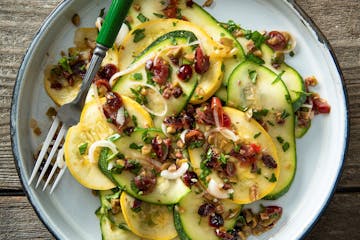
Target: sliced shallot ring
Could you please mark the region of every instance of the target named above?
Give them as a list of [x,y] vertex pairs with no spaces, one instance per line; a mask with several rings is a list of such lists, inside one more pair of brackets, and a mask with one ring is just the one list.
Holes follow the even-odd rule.
[[211,179],[210,180],[208,184],[207,192],[211,195],[219,199],[225,199],[230,198],[230,194],[231,194],[235,191],[232,189],[225,190],[223,188],[222,190],[223,184],[218,184],[215,180]]
[[180,167],[176,171],[172,171],[166,170],[161,171],[160,176],[165,178],[168,179],[172,180],[177,179],[184,175],[188,169],[189,168],[189,164],[187,162],[183,162]]
[[185,142],[185,138],[186,134],[190,131],[187,129],[185,129],[185,130],[181,132],[180,136],[180,140],[181,139],[184,144]]
[[121,106],[118,110],[116,116],[116,123],[120,125],[121,126],[123,126],[125,122],[125,110],[124,106]]
[[[289,53],[295,49],[297,43],[295,37],[294,39],[293,35],[288,32],[284,32],[286,31],[280,33],[283,34],[285,37],[285,34],[289,36],[290,37],[288,41],[288,43],[285,49],[278,52]],[[290,47],[288,49],[288,47],[290,43]]]
[[91,163],[95,163],[97,162],[94,157],[94,154],[97,147],[108,147],[112,152],[114,154],[118,152],[115,144],[107,140],[100,140],[95,142],[90,146],[88,155],[90,164]]

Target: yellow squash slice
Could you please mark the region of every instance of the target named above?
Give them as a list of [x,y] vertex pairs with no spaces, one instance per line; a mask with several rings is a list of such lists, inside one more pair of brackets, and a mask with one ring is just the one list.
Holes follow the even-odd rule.
[[[115,187],[114,183],[102,173],[98,166],[98,162],[89,162],[88,151],[86,150],[84,154],[81,154],[78,147],[86,143],[88,148],[96,141],[105,139],[115,133],[116,131],[112,125],[108,123],[100,110],[100,106],[96,99],[87,103],[84,108],[81,116],[79,124],[70,128],[67,133],[64,145],[64,151],[66,163],[72,175],[79,183],[88,188],[99,190],[106,190]],[[131,119],[133,117],[137,118],[139,127],[152,127],[153,124],[150,116],[136,101],[124,96],[122,97],[125,108],[128,112]],[[105,101],[104,99],[100,99],[100,103]]]
[[[277,152],[274,144],[271,138],[265,130],[254,120],[247,117],[246,114],[233,108],[224,107],[224,112],[230,117],[234,131],[234,133],[240,138],[237,142],[241,143],[254,144],[261,147],[262,154],[270,155],[277,164],[276,168],[268,168],[260,158],[256,163],[259,171],[253,172],[250,164],[246,165],[242,165],[238,159],[233,159],[236,167],[235,176],[231,178],[233,193],[229,194],[229,196],[233,201],[239,204],[247,204],[253,202],[262,198],[274,189],[280,172],[279,162]],[[189,149],[190,159],[193,167],[199,176],[202,174],[201,163],[203,161],[201,156],[205,153],[203,148],[197,148],[195,149]],[[205,185],[209,184],[210,180],[214,180],[219,185],[223,183],[223,180],[213,169],[206,179]],[[222,135],[219,133],[216,137],[219,139]],[[220,141],[214,144],[222,144]],[[226,147],[218,147],[221,149],[227,148]]]
[[132,197],[124,192],[123,192],[120,198],[120,202],[124,217],[127,224],[130,230],[134,233],[139,236],[147,239],[158,240],[169,240],[174,238],[178,235],[174,225],[173,212],[172,208],[165,205],[159,205],[143,202],[138,206],[134,205],[135,198]]

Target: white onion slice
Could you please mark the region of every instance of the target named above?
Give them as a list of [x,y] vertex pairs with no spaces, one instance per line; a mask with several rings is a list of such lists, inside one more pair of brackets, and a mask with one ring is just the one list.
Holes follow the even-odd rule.
[[185,142],[185,138],[186,134],[190,131],[187,129],[186,129],[183,131],[182,132],[180,135],[180,138],[184,144]]
[[112,152],[114,154],[118,152],[115,144],[109,141],[105,140],[100,140],[95,142],[90,146],[88,155],[90,163],[96,163],[97,161],[95,159],[94,154],[97,147],[108,147]]
[[160,93],[159,92],[155,87],[149,84],[138,82],[134,82],[131,84],[136,85],[144,86],[151,89],[156,93],[161,96],[158,98],[163,100],[163,102],[164,108],[162,112],[158,113],[159,112],[155,112],[147,107],[148,106],[142,105],[146,111],[147,110],[150,113],[156,116],[160,116],[160,117],[164,116],[167,112],[168,111],[168,107],[167,103]]
[[223,184],[218,184],[215,180],[211,179],[210,180],[208,184],[208,188],[207,189],[208,193],[217,198],[222,199],[226,199],[230,197],[230,193],[231,194],[235,191],[232,189],[224,190],[223,188],[222,190]]
[[165,178],[173,180],[178,178],[185,174],[189,167],[189,164],[187,162],[183,162],[180,167],[180,168],[175,171],[173,171],[165,170],[161,171],[160,176]]
[[121,44],[128,33],[129,31],[129,29],[127,25],[123,23],[115,40],[115,44],[116,46],[120,46],[120,44]]
[[57,166],[61,169],[65,166],[64,153],[64,148],[61,148],[58,152],[56,160]]
[[163,133],[167,136],[168,136],[167,129],[166,125],[163,123],[161,125],[161,129]]
[[125,111],[124,106],[123,106],[119,108],[117,112],[116,119],[116,123],[120,125],[121,127],[125,122]]
[[219,127],[221,128],[216,128],[209,130],[211,131],[205,132],[205,138],[207,139],[209,135],[213,133],[214,132],[218,132],[224,136],[226,138],[235,142],[239,140],[239,138],[234,132],[229,129],[224,127]]

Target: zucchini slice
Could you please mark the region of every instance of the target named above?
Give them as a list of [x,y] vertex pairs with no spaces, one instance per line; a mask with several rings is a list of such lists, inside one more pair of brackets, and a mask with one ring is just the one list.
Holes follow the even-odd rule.
[[[107,190],[115,187],[114,183],[101,172],[97,162],[90,162],[88,155],[88,148],[96,141],[105,139],[116,132],[111,124],[107,122],[103,114],[99,109],[99,104],[103,103],[106,99],[100,99],[99,103],[95,100],[88,102],[84,108],[81,115],[79,124],[70,128],[67,133],[64,145],[64,154],[67,166],[75,179],[84,186],[91,189],[100,190]],[[152,127],[153,124],[150,116],[138,103],[124,96],[122,97],[125,108],[132,119],[138,119],[139,123],[139,127]],[[87,146],[84,153],[80,152],[79,147],[84,144]]]
[[[277,74],[282,74],[281,77],[282,80],[285,84],[289,92],[293,106],[295,112],[304,102],[306,100],[305,87],[304,81],[300,74],[293,68],[284,62],[279,65],[276,69],[272,64],[273,59],[275,56],[275,51],[270,47],[267,44],[263,43],[260,48],[262,54],[261,58],[265,61],[264,66],[265,66]],[[249,40],[243,37],[237,39],[244,48],[246,53],[246,46]]]
[[157,240],[169,240],[175,238],[177,234],[174,224],[173,215],[173,208],[163,205],[159,205],[143,202],[139,204],[135,203],[136,199],[127,194],[124,191],[121,196],[120,201],[121,207],[127,224],[132,232],[139,236],[143,238]]
[[[234,134],[239,138],[236,143],[222,137],[221,133],[217,133],[213,135],[216,139],[220,139],[210,146],[215,146],[213,152],[217,152],[217,149],[221,149],[221,153],[228,161],[232,162],[236,170],[233,175],[227,179],[220,175],[212,169],[206,178],[201,178],[209,169],[204,169],[204,164],[212,159],[211,153],[205,146],[202,148],[189,149],[189,154],[192,165],[195,171],[206,186],[213,180],[219,184],[226,180],[234,191],[230,197],[235,203],[242,204],[247,204],[253,202],[262,198],[271,192],[276,186],[280,168],[278,165],[279,162],[277,152],[273,141],[266,131],[253,119],[248,119],[245,113],[233,108],[227,107],[223,107],[224,112],[230,117]],[[254,163],[243,163],[243,160],[236,158],[232,151],[240,152],[242,148],[241,147],[245,145],[252,148],[259,148],[259,156],[253,156],[254,160],[249,160]],[[261,159],[270,156],[275,166],[268,167],[263,160]],[[241,149],[236,150],[235,144]],[[208,143],[211,137],[209,132]],[[227,143],[223,144],[225,140]]]
[[203,204],[208,203],[222,207],[224,211],[221,215],[224,221],[224,225],[223,226],[224,230],[229,230],[233,228],[236,222],[237,217],[241,210],[241,205],[236,204],[229,200],[225,200],[219,201],[215,203],[205,199],[203,195],[205,193],[196,193],[193,191],[183,198],[174,209],[174,216],[175,226],[179,236],[183,240],[191,239],[194,240],[215,240],[219,239],[215,234],[215,228],[209,225],[209,220],[210,216],[203,216],[203,217],[198,214],[199,209]]
[[[223,66],[222,62],[225,57],[229,57],[229,52],[227,48],[219,43],[215,42],[204,30],[189,22],[176,19],[162,19],[158,20],[153,20],[139,25],[130,32],[124,40],[123,47],[119,49],[120,60],[119,65],[121,69],[128,67],[133,61],[138,59],[138,57],[144,50],[148,46],[165,34],[176,31],[185,31],[192,32],[198,40],[202,50],[209,58],[211,68],[202,75],[197,74],[194,72],[193,77],[197,78],[198,84],[190,101],[195,104],[203,102],[212,96],[220,86],[223,78],[222,66]],[[135,35],[140,31],[146,36],[140,40],[135,40]],[[175,79],[177,79],[176,74],[174,75]],[[176,73],[175,69],[173,72]]]
[[230,78],[228,92],[228,104],[242,110],[247,110],[255,118],[264,124],[276,147],[280,163],[280,175],[275,188],[272,192],[268,194],[266,198],[271,199],[275,199],[287,192],[294,178],[296,169],[296,150],[294,128],[294,113],[288,90],[282,81],[280,75],[277,75],[267,68],[251,62],[247,61],[241,64],[235,69]]
[[[180,80],[177,76],[177,71],[179,67],[171,63],[167,54],[176,45],[186,45],[196,40],[196,36],[192,32],[186,31],[172,31],[161,36],[152,43],[136,57],[133,63],[134,65],[139,62],[143,62],[134,71],[118,79],[113,89],[114,91],[140,101],[139,97],[141,93],[140,89],[147,89],[147,95],[141,95],[148,103],[142,102],[144,105],[154,113],[154,122],[156,127],[161,128],[164,117],[180,112],[186,105],[190,99],[194,91],[197,84],[197,75],[193,74],[192,78],[185,82]],[[166,60],[170,65],[171,70],[169,79],[168,81],[174,86],[179,86],[182,90],[182,95],[176,98],[172,96],[166,100],[161,93],[163,90],[159,85],[152,81],[152,76],[145,68],[145,61],[150,58],[154,58],[154,54]],[[182,48],[182,52],[184,53],[193,51],[192,46]],[[151,89],[147,86],[152,85]],[[167,47],[168,51],[164,51]]]
[[[119,187],[132,196],[144,201],[157,204],[173,204],[179,202],[190,190],[183,182],[181,179],[171,180],[166,179],[160,176],[157,177],[155,189],[147,194],[143,194],[134,187],[133,180],[136,175],[132,172],[127,170],[119,171],[115,170],[109,170],[109,161],[105,158],[101,158],[99,162],[99,167],[104,174],[111,177]],[[161,131],[153,129],[137,129],[129,136],[124,135],[116,141],[114,142],[125,159],[128,159],[140,164],[147,164],[147,162],[151,158],[143,155],[140,149],[135,149],[135,146],[144,146],[146,139],[151,139],[156,136],[164,137]]]
[[123,229],[113,223],[106,215],[102,215],[100,218],[100,225],[102,237],[103,240],[123,240],[130,239],[139,240],[142,239],[131,232],[131,231]]

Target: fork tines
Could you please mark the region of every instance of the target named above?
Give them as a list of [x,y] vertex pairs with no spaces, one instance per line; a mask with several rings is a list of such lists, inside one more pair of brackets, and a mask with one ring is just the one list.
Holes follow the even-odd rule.
[[39,154],[36,161],[35,165],[28,183],[30,185],[34,179],[36,175],[40,170],[42,164],[45,157],[47,157],[40,174],[35,187],[36,189],[40,183],[48,169],[56,153],[57,153],[56,160],[54,164],[42,190],[44,191],[50,182],[57,169],[61,169],[57,176],[57,177],[50,191],[52,193],[65,171],[66,169],[63,156],[63,150],[61,147],[65,133],[67,128],[63,125],[61,123],[56,116],[51,126],[47,136],[43,144]]

